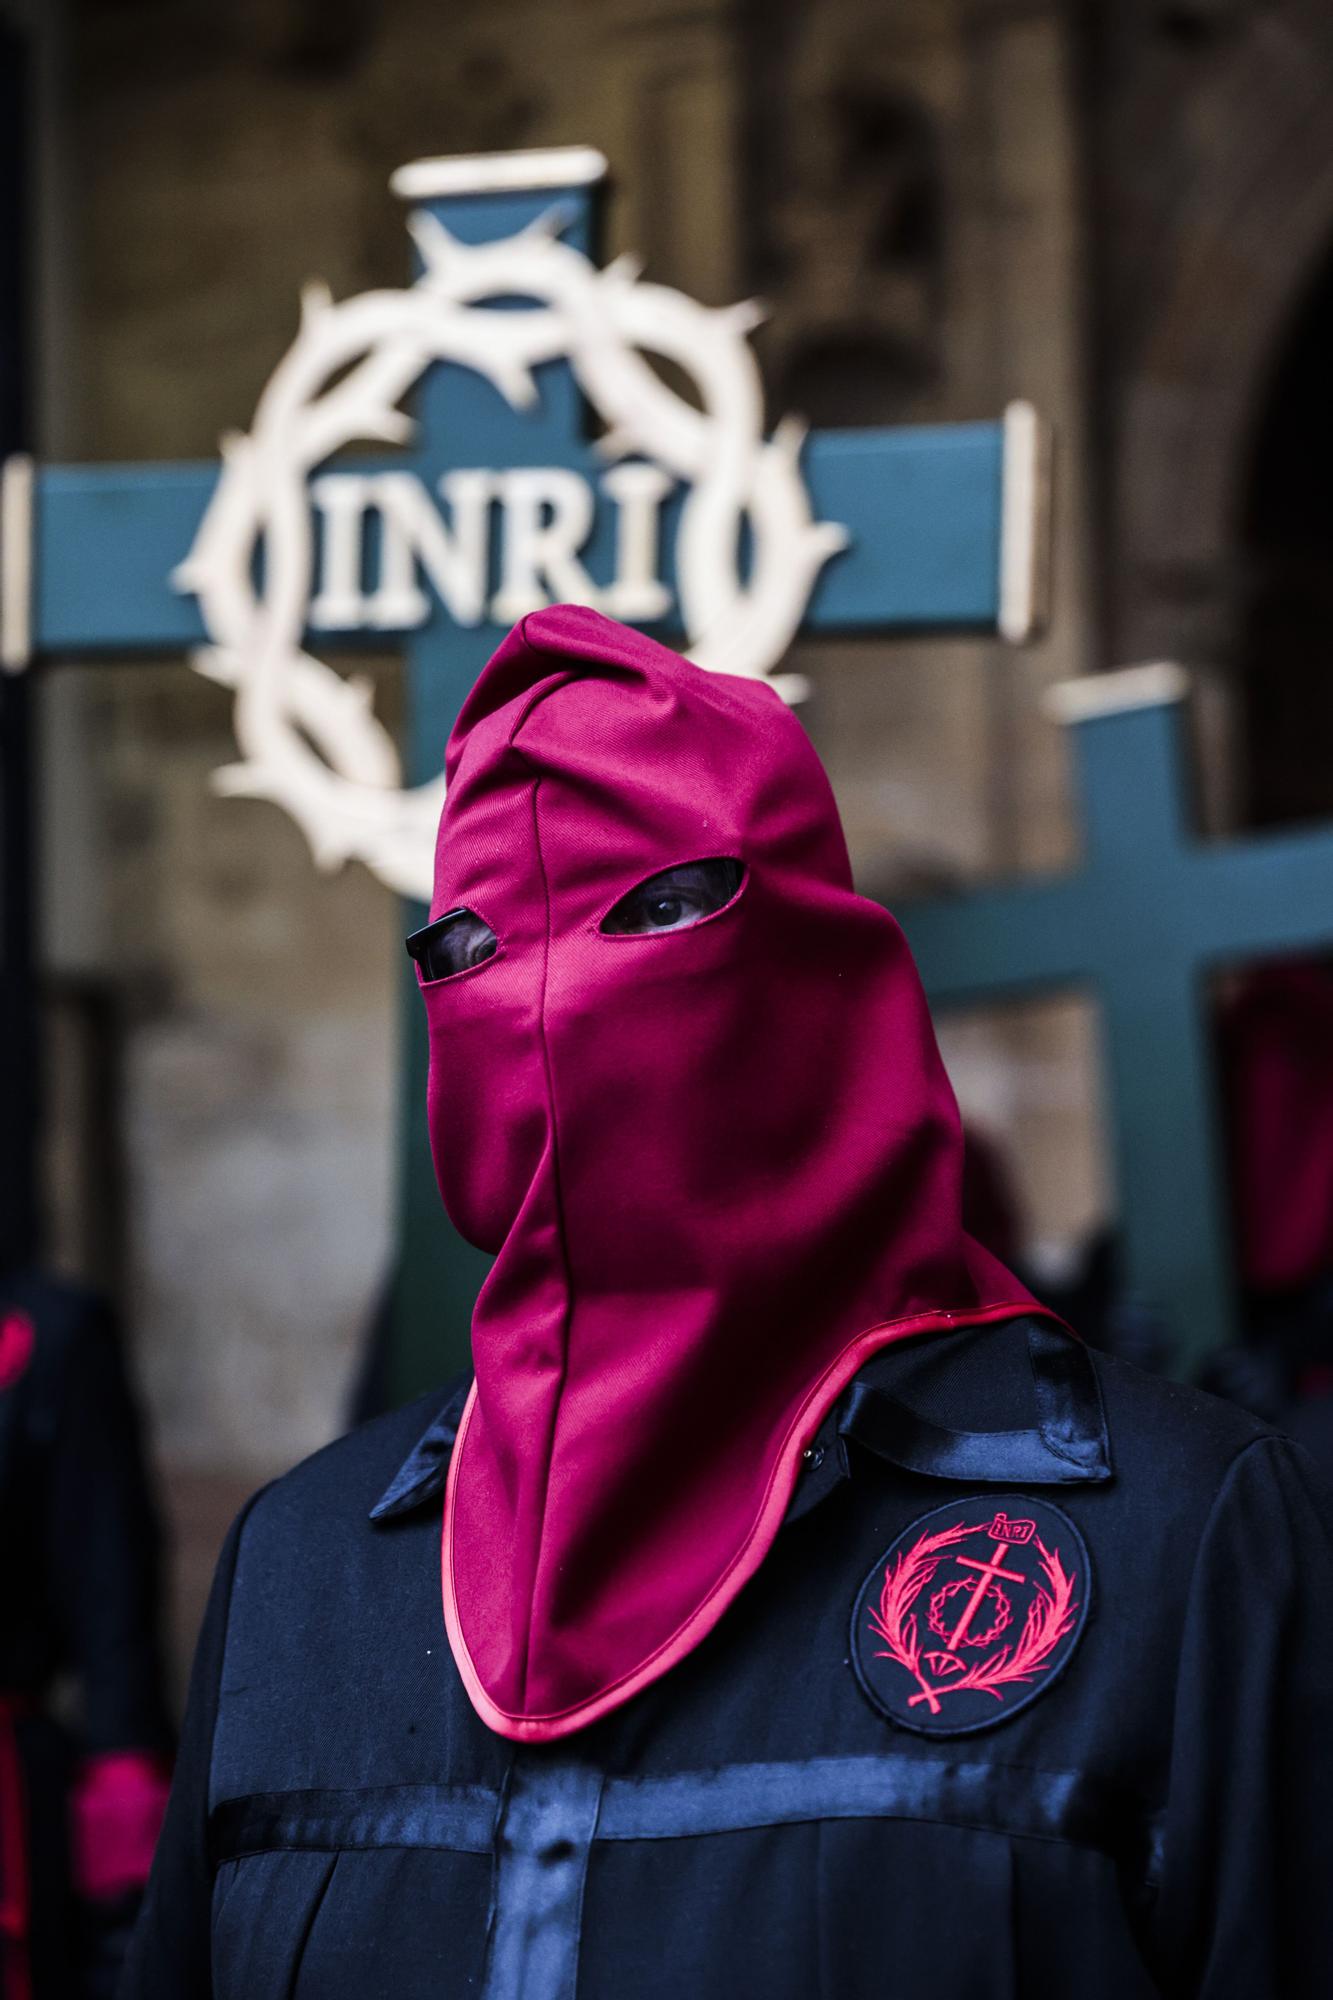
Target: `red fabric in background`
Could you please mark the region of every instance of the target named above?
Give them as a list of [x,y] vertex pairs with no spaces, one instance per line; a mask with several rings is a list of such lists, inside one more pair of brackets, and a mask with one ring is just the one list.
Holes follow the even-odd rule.
[[0,1692],[0,2000],[31,2000],[30,1935],[30,1888],[26,1792],[14,1724],[18,1717],[32,1711],[30,1701]]
[[170,1793],[170,1772],[164,1761],[141,1752],[113,1752],[86,1759],[73,1790],[71,1801],[71,1841],[74,1882],[80,1895],[94,1901],[108,1900],[145,1887]]
[[[855,892],[833,794],[805,731],[768,686],[709,672],[588,610],[560,606],[528,617],[501,646],[469,696],[450,741],[432,915],[463,905],[487,920],[500,942],[489,962],[423,986],[430,1031],[429,1123],[441,1193],[461,1233],[497,1256],[473,1317],[475,1381],[451,1464],[444,1529],[444,1600],[450,1643],[476,1710],[495,1731],[524,1741],[561,1737],[620,1704],[698,1644],[761,1561],[781,1522],[805,1447],[846,1382],[872,1351],[903,1336],[1032,1310],[1025,1288],[961,1229],[961,1129],[914,967],[894,919]],[[736,856],[749,873],[734,903],[690,929],[610,937],[598,929],[609,908],[645,878],[673,864]]]
[[1222,1015],[1221,1036],[1224,1095],[1228,1110],[1232,1183],[1242,1280],[1257,1291],[1282,1291],[1304,1286],[1333,1270],[1333,972],[1320,964],[1287,962],[1253,970]]
[[25,1373],[31,1362],[35,1344],[35,1331],[31,1318],[23,1312],[0,1313],[0,1391],[9,1388]]

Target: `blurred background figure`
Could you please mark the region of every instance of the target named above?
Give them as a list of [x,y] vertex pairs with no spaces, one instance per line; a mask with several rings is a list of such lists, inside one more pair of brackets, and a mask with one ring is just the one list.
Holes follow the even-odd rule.
[[1212,1382],[1303,1442],[1333,1479],[1333,968],[1324,960],[1261,967],[1243,976],[1221,1011],[1219,1042],[1233,1186],[1238,1267],[1244,1295],[1245,1347],[1218,1355]]
[[144,1465],[140,1429],[112,1316],[94,1296],[0,1258],[0,1720],[0,1996],[12,2000],[109,2000],[148,1871],[167,1798],[172,1735],[158,1641],[158,1525]]
[[[1224,1133],[1240,1308],[1237,1339],[1217,1347],[1200,1375],[1205,1386],[1232,1398],[1302,1442],[1333,1480],[1333,969],[1323,960],[1283,960],[1228,979],[1217,1010],[1218,1087]],[[1064,1271],[1048,1272],[1042,1295],[1090,1340],[1140,1365],[1161,1368],[1168,1361],[1164,1329],[1151,1301],[1131,1292],[1125,1282],[1123,1248],[1114,1229],[1103,1228],[1088,1237]],[[997,1214],[986,1197],[1003,1160],[992,1160],[974,1190],[975,1232],[989,1244],[1002,1230],[1021,1244],[1027,1234],[1004,1207]]]
[[[30,689],[24,680],[0,673],[0,2000],[110,2000],[150,1867],[168,1792],[173,1734],[160,1638],[161,1537],[137,1405],[114,1312],[104,1295],[55,1274],[46,1259],[53,1188],[43,1169],[42,1133],[62,1071],[43,1077],[44,1029],[52,999],[40,992],[35,750]],[[30,440],[33,421],[30,351],[41,335],[28,313],[37,68],[32,37],[0,18],[0,441],[8,451]],[[92,1148],[78,1162],[88,1244],[117,1212],[117,1199],[86,1125],[72,1137]]]

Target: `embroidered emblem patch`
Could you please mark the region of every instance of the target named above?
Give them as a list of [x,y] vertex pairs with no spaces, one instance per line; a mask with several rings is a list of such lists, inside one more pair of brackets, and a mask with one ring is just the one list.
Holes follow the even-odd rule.
[[955,1735],[986,1728],[1015,1714],[1049,1688],[1069,1661],[1087,1619],[1092,1585],[1088,1552],[1078,1529],[1060,1509],[1026,1495],[978,1495],[937,1509],[906,1528],[870,1572],[854,1607],[851,1656],[861,1686],[872,1702],[895,1722],[928,1735]]
[[32,1322],[25,1313],[11,1311],[0,1316],[0,1390],[7,1388],[20,1378],[28,1366],[33,1353],[35,1337]]

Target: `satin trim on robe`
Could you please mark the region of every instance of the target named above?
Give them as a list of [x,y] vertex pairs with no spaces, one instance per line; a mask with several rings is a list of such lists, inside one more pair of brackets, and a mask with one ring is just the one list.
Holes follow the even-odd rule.
[[[661,1777],[604,1779],[580,1759],[518,1752],[525,1795],[541,1798],[541,1773],[550,1773],[546,1811],[527,1814],[528,1832],[506,1819],[504,1838],[522,1842],[533,1855],[550,1840],[638,1841],[679,1839],[823,1820],[895,1819],[953,1825],[1014,1837],[1058,1839],[1106,1853],[1126,1867],[1132,1880],[1152,1888],[1160,1868],[1161,1813],[1084,1773],[898,1754],[817,1758],[802,1762],[743,1763]],[[502,1820],[503,1794],[482,1787],[410,1786],[367,1791],[271,1793],[225,1801],[211,1815],[210,1850],[216,1865],[258,1852],[350,1850],[399,1847],[489,1853]],[[587,1811],[587,1785],[601,1786],[595,1816]],[[568,1798],[578,1826],[561,1824],[560,1803]]]
[[970,1484],[1037,1485],[1097,1482],[1112,1477],[1109,1440],[1095,1368],[1086,1350],[1072,1336],[1037,1320],[1028,1325],[1029,1352],[1039,1416],[1035,1427],[1001,1431],[967,1431],[944,1427],[922,1416],[885,1389],[860,1380],[853,1382],[837,1409],[837,1434],[908,1471]]

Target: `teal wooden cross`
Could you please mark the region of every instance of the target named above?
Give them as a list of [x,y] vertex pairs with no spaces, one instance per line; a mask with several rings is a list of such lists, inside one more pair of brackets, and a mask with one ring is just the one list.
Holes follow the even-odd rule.
[[[412,388],[410,450],[312,466],[297,536],[311,519],[312,577],[303,642],[313,654],[401,643],[409,680],[408,782],[423,783],[439,771],[449,729],[465,693],[526,597],[551,600],[589,588],[612,614],[680,634],[682,574],[675,548],[686,483],[644,463],[626,479],[608,469],[568,356],[553,353],[534,367],[537,394],[526,406],[454,356],[434,358]],[[798,460],[814,519],[845,529],[845,547],[822,563],[805,606],[804,628],[824,631],[975,630],[1022,638],[1032,617],[1038,497],[1030,411],[1000,422],[809,435]],[[218,464],[29,467],[14,462],[5,479],[0,643],[10,668],[31,660],[184,651],[210,640],[187,558],[220,484]],[[393,1390],[404,1395],[462,1362],[481,1260],[450,1237],[435,1192],[423,1127],[425,1043],[417,996],[409,991],[405,1032],[400,1246]],[[547,154],[419,163],[394,179],[409,202],[424,268],[442,244],[499,245],[547,221],[547,234],[591,257],[605,162],[583,148]],[[760,530],[751,519],[732,555],[739,575],[758,562]],[[487,297],[498,352],[513,299]],[[259,591],[271,566],[267,542],[251,565]]]
[[1116,1216],[1123,1241],[1128,1285],[1162,1318],[1176,1372],[1187,1374],[1236,1331],[1235,1287],[1208,1032],[1206,979],[1222,967],[1333,946],[1333,828],[1302,829],[1239,840],[1201,841],[1190,822],[1183,671],[1156,665],[1064,684],[1056,706],[1073,728],[1084,859],[1077,871],[898,910],[934,1008],[1015,1000],[1063,989],[1085,989],[1097,1001],[1116,1183]]

